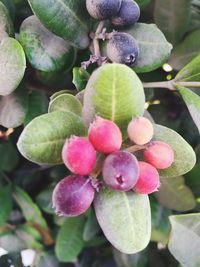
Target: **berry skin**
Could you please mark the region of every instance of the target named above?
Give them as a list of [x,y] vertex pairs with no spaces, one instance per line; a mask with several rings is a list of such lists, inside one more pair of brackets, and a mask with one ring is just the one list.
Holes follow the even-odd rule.
[[139,161],[139,177],[137,182],[133,189],[136,192],[142,194],[150,194],[154,192],[158,189],[160,185],[160,181],[159,174],[156,168],[151,165],[150,164],[145,162]]
[[153,126],[152,124],[147,118],[143,117],[135,117],[137,118],[133,118],[129,124],[127,129],[128,135],[131,141],[138,145],[143,145],[147,143],[152,139],[154,132]]
[[86,0],[86,6],[89,13],[93,18],[100,20],[110,19],[111,17],[116,16],[120,8],[122,0]]
[[144,157],[145,161],[146,161],[158,169],[165,169],[171,166],[174,161],[174,152],[170,146],[166,143],[159,141],[152,141],[154,142],[150,143],[144,151]]
[[94,197],[95,191],[91,183],[91,178],[88,176],[70,175],[65,178],[58,183],[55,188],[53,192],[52,200],[53,204],[53,207],[58,215],[63,216],[72,217],[77,216],[85,212],[90,206],[93,201]]
[[102,117],[97,116],[95,121],[90,125],[88,133],[90,142],[91,142],[96,150],[102,153],[107,154],[114,152],[120,149],[122,142],[122,135],[120,130],[118,126],[112,121],[106,119],[100,118]]
[[135,24],[139,19],[140,15],[140,9],[138,5],[135,1],[131,0],[122,0],[122,3],[119,12],[116,17],[113,17],[111,21],[112,24],[116,26],[127,26]]
[[70,171],[76,174],[83,175],[88,175],[93,169],[95,165],[96,161],[96,152],[93,146],[92,145],[86,138],[73,136],[69,139],[67,139],[63,147],[62,154],[62,158],[64,163]]
[[116,190],[121,191],[127,191],[132,189],[136,183],[138,179],[139,171],[139,167],[138,162],[135,156],[128,152],[122,151],[117,151],[117,152],[110,154],[105,160],[103,166],[102,172],[103,178],[106,184],[110,187]]
[[109,40],[107,46],[107,55],[109,59],[113,62],[118,63],[125,64],[129,66],[132,66],[135,61],[137,60],[139,52],[139,48],[137,43],[135,39],[129,34],[122,32],[113,32],[110,39]]

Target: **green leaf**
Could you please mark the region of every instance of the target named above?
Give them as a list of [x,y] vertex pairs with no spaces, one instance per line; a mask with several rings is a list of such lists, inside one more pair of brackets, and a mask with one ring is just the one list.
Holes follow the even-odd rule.
[[29,3],[34,13],[44,25],[48,29],[57,35],[63,38],[68,41],[74,46],[80,49],[86,48],[89,44],[88,31],[89,33],[88,25],[89,21],[88,16],[86,9],[85,0],[75,0],[71,1],[61,0],[28,0]]
[[196,82],[200,81],[200,55],[199,55],[196,57],[182,69],[179,71],[175,78],[176,83],[177,82],[181,81],[198,81]]
[[88,241],[95,237],[98,232],[99,232],[100,228],[95,215],[93,211],[89,214],[89,215],[87,219],[86,223],[84,227],[83,236],[84,241]]
[[4,225],[9,217],[10,213],[12,209],[12,198],[10,197],[12,192],[12,189],[10,185],[8,185],[0,188],[0,220],[0,226]]
[[90,75],[87,71],[83,69],[78,67],[74,67],[73,70],[73,81],[72,81],[78,91],[80,91],[84,90],[86,86],[89,79]]
[[90,78],[85,90],[84,97],[83,116],[87,126],[94,118],[96,114],[100,116],[111,120],[118,124],[124,134],[126,134],[127,126],[133,116],[142,115],[144,111],[144,104],[145,100],[143,87],[141,82],[135,72],[128,67],[124,65],[120,64],[107,64],[94,71]]
[[184,101],[187,106],[188,109],[193,120],[199,131],[200,133],[200,96],[199,96],[193,92],[189,89],[182,87],[184,86],[177,85],[177,88],[179,92],[183,98]]
[[9,95],[0,97],[0,125],[1,125],[7,128],[14,128],[20,126],[24,122],[26,114],[28,107],[28,93],[26,88],[22,85],[20,85],[14,92]]
[[151,1],[152,0],[134,0],[137,2],[141,9],[145,8]]
[[56,245],[55,249],[57,258],[61,261],[64,262],[73,262],[79,254],[83,248],[84,244],[83,238],[82,237],[83,233],[84,221],[85,221],[84,217],[80,216],[79,217],[73,218],[68,218],[61,228],[58,234],[56,241]]
[[200,213],[195,213],[197,214],[190,214],[182,215],[170,216],[170,220],[172,228],[169,242],[168,247],[173,256],[180,262],[183,267],[199,267],[200,265],[200,255],[199,251],[200,245]]
[[185,184],[184,178],[181,175],[177,177],[161,178],[161,186],[156,194],[158,201],[164,206],[170,209],[172,209],[178,211],[186,211],[191,210],[195,208],[196,204],[194,196],[192,192]]
[[5,5],[9,12],[12,19],[14,19],[15,13],[15,4],[13,0],[1,0],[0,2],[1,2]]
[[136,23],[133,27],[126,31],[130,34],[136,39],[139,46],[139,52],[140,50],[139,56],[136,63],[133,68],[137,73],[149,72],[156,69],[161,66],[164,62],[166,62],[170,55],[172,48],[172,44],[168,43],[163,33],[159,30],[155,24]]
[[133,192],[120,192],[112,190],[105,188],[100,191],[96,196],[94,203],[95,210],[98,221],[106,237],[112,245],[120,251],[127,254],[131,254],[136,253],[144,249],[148,244],[150,240],[151,226],[151,214],[150,209],[149,200],[147,195],[137,194]]
[[191,0],[191,4],[190,19],[190,23],[188,31],[193,31],[191,30],[198,29],[200,26],[200,22],[199,18],[200,14],[200,4],[199,0]]
[[180,70],[182,68],[187,64],[195,57],[200,53],[200,29],[199,29],[195,31],[194,31],[186,36],[184,40],[179,44],[175,47],[170,58],[169,63],[172,67],[172,68],[176,70]]
[[21,135],[18,141],[17,145],[19,150],[23,156],[31,161],[35,162],[39,164],[58,164],[62,163],[61,153],[65,140],[72,135],[76,135],[80,136],[85,135],[85,128],[83,124],[82,119],[78,116],[70,112],[65,112],[57,111],[48,114],[42,115],[38,117],[33,120],[26,126]]
[[50,214],[55,214],[55,212],[53,208],[52,207],[52,198],[53,188],[48,188],[38,194],[36,198],[37,203],[43,211],[44,211]]
[[8,11],[5,5],[1,2],[0,3],[0,41],[3,40],[4,37],[10,36],[14,36],[14,27]]
[[11,172],[17,165],[19,161],[19,157],[16,149],[14,145],[10,142],[5,142],[7,143],[1,143],[0,146],[0,155],[4,155],[1,157],[0,158],[0,170],[7,172]]
[[36,261],[36,266],[39,267],[59,267],[60,265],[58,261],[54,255],[47,252],[42,252],[44,253],[40,254]]
[[28,110],[26,114],[25,120],[25,124],[27,124],[31,121],[36,117],[45,113],[47,113],[48,107],[48,100],[46,95],[44,92],[40,92],[34,91],[29,94],[28,106]]
[[26,61],[24,52],[21,46],[18,41],[12,38],[8,37],[5,37],[0,44],[0,95],[7,95],[13,92],[18,86],[22,79],[23,78],[26,66]]
[[173,130],[163,126],[159,125],[155,125],[154,128],[155,133],[154,136],[155,140],[162,141],[170,145],[174,151],[175,157],[174,163],[168,168],[164,170],[159,171],[162,178],[163,177],[174,177],[182,175],[190,171],[194,166],[196,162],[196,157],[195,153],[192,148],[178,133]]
[[69,111],[79,116],[81,116],[82,110],[82,106],[79,100],[74,96],[70,94],[62,94],[58,96],[52,99],[54,100],[50,101],[49,106],[48,112],[63,111]]
[[162,30],[166,37],[168,41],[174,44],[181,40],[181,39],[185,33],[189,24],[190,12],[190,0],[156,0],[155,5],[155,10],[154,15],[155,21],[159,28]]
[[12,253],[13,252],[20,252],[25,249],[27,248],[26,245],[26,243],[15,234],[10,231],[11,232],[6,232],[4,235],[0,236],[0,246],[7,251]]
[[28,194],[23,190],[20,188],[16,186],[14,189],[13,196],[15,200],[20,207],[26,220],[29,222],[35,223],[43,228],[47,228],[47,224],[41,213],[40,209],[38,207],[32,200]]
[[24,20],[20,28],[20,34],[19,38],[20,42],[24,49],[27,57],[32,66],[37,69],[48,72],[54,72],[61,71],[63,68],[68,69],[72,66],[76,57],[76,50],[72,47],[63,39],[55,35],[45,28],[41,23],[36,16],[31,16]]

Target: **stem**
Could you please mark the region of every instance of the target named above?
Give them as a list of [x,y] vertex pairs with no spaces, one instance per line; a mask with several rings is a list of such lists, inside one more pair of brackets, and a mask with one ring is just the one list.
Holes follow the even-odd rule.
[[170,90],[175,90],[174,87],[174,80],[169,81],[155,82],[146,83],[143,83],[144,88],[166,88]]
[[97,59],[97,63],[99,66],[102,65],[102,60],[101,53],[100,49],[98,36],[103,30],[105,23],[105,21],[101,21],[98,26],[95,33],[93,40],[94,54],[94,55]]
[[133,146],[126,148],[125,151],[132,153],[142,150],[143,150],[147,147],[145,145],[141,146],[142,145],[133,145]]

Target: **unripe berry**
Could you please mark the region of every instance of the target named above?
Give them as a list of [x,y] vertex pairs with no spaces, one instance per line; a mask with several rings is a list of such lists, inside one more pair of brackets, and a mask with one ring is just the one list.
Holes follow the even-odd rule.
[[136,192],[142,194],[150,194],[154,192],[158,189],[160,185],[160,181],[159,174],[156,168],[151,165],[148,163],[140,161],[139,164],[139,177],[137,182],[133,189]]
[[86,0],[86,6],[89,13],[93,18],[100,20],[110,19],[111,17],[116,16],[120,8],[122,0]]
[[152,139],[154,132],[153,126],[152,124],[147,118],[143,117],[135,117],[137,118],[133,118],[129,124],[127,129],[128,135],[131,141],[138,145],[143,145],[147,143]]
[[114,122],[97,116],[95,121],[90,125],[88,135],[89,133],[89,139],[90,141],[93,145],[96,150],[102,153],[107,154],[114,152],[120,149],[122,142],[122,136],[121,132],[119,128]]
[[96,152],[93,146],[92,145],[86,138],[73,136],[69,139],[67,139],[63,147],[62,154],[62,158],[64,163],[70,171],[76,174],[83,175],[88,175],[93,169],[95,165],[96,161]]
[[72,217],[77,216],[85,212],[90,206],[93,201],[94,197],[95,191],[91,183],[91,178],[88,176],[70,175],[65,178],[58,183],[55,188],[53,192],[52,200],[53,204],[53,207],[58,215],[63,216]]
[[165,169],[171,166],[174,161],[174,152],[170,146],[166,143],[159,141],[154,141],[150,143],[144,151],[144,157],[145,161],[146,161],[158,169]]
[[122,32],[113,32],[108,42],[107,47],[107,55],[109,59],[113,62],[118,63],[125,64],[129,66],[132,66],[135,61],[137,60],[139,52],[139,48],[137,43],[135,39],[129,34]]
[[118,26],[128,26],[136,23],[138,20],[140,16],[140,9],[138,5],[135,1],[131,0],[122,0],[122,3],[119,11],[116,17],[113,17],[111,21],[113,25]]
[[122,151],[117,151],[117,152],[110,154],[105,160],[103,166],[102,172],[103,178],[106,184],[110,187],[116,190],[122,191],[126,191],[131,190],[136,183],[138,179],[139,171],[138,161],[134,155],[128,152]]

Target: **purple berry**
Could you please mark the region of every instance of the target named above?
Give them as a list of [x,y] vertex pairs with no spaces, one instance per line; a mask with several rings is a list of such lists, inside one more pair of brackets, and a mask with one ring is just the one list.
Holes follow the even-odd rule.
[[110,187],[116,190],[123,191],[127,191],[133,188],[134,186],[137,182],[139,174],[139,165],[137,160],[135,156],[128,152],[122,151],[118,151],[116,152],[111,154],[105,159],[102,172],[105,183]]
[[55,208],[55,211],[58,215],[63,216],[72,217],[77,216],[85,212],[90,206],[93,201],[94,197],[95,191],[91,183],[91,178],[88,176],[70,175],[65,178],[58,183],[55,188],[53,192],[52,200],[53,202],[53,208]]
[[113,17],[111,21],[113,25],[118,26],[127,26],[135,24],[138,20],[140,16],[140,9],[138,5],[135,1],[131,0],[122,0],[122,3],[119,11],[116,17]]

